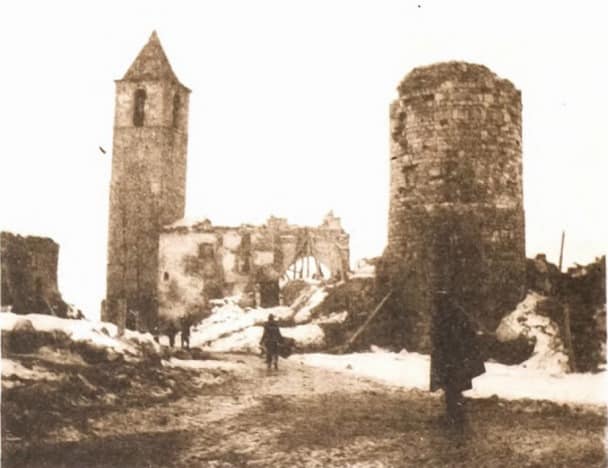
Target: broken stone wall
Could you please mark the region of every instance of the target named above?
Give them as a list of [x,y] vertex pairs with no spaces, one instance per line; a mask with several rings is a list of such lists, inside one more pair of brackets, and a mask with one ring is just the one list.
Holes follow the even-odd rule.
[[428,349],[428,332],[432,291],[445,288],[489,328],[494,329],[504,313],[512,309],[525,293],[525,248],[522,182],[521,127],[521,94],[510,82],[499,78],[484,66],[462,63],[448,62],[415,69],[399,84],[399,98],[391,105],[391,171],[388,244],[379,274],[396,292],[392,307],[399,308],[406,317],[410,342],[405,344],[413,348]]
[[195,314],[204,313],[209,299],[233,295],[248,295],[253,297],[257,291],[262,306],[267,307],[279,304],[279,291],[278,282],[288,269],[297,259],[310,253],[329,268],[333,276],[342,277],[348,269],[349,237],[342,228],[338,218],[332,217],[317,227],[305,227],[290,225],[285,219],[271,217],[265,226],[244,225],[237,227],[214,226],[207,220],[191,225],[175,224],[165,227],[160,236],[158,281],[159,315],[164,318],[172,318]]
[[159,316],[164,319],[203,314],[210,299],[243,292],[248,281],[248,272],[244,272],[244,264],[248,262],[239,250],[243,236],[236,230],[218,230],[209,224],[189,227],[167,228],[160,234],[158,282],[159,306]]
[[558,289],[558,295],[564,307],[568,307],[574,362],[574,366],[578,372],[596,371],[600,365],[606,366],[606,257],[604,256],[589,264],[584,266],[577,265],[562,275],[561,283]]
[[2,231],[0,235],[1,285],[1,300],[2,306],[11,306],[13,312],[20,314],[36,313],[56,315],[62,317],[66,317],[68,308],[62,298],[57,286],[57,274],[59,245],[49,238],[29,236],[25,237]]

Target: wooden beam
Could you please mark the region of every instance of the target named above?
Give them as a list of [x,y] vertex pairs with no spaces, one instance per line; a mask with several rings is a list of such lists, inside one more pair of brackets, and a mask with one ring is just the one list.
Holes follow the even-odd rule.
[[382,309],[382,308],[392,294],[392,290],[387,293],[374,310],[367,318],[366,320],[352,336],[348,341],[345,346],[345,350],[351,349],[354,344],[361,335],[372,321],[378,314]]
[[307,256],[306,259],[306,277],[309,278],[310,278],[310,256]]
[[313,257],[315,261],[316,265],[317,273],[320,279],[324,278],[324,275],[322,270],[321,265],[319,261],[316,257]]
[[299,277],[301,280],[303,276],[303,270],[304,266],[303,257],[300,257],[299,260],[300,260]]

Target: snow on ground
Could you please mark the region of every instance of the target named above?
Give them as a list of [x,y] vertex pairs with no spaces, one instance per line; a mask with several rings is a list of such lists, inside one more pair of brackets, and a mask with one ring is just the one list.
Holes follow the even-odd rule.
[[112,323],[83,320],[64,319],[53,316],[40,314],[32,314],[20,315],[6,312],[0,314],[0,330],[11,332],[18,323],[20,327],[29,320],[34,330],[40,332],[48,332],[59,331],[65,333],[72,341],[85,342],[102,347],[110,348],[119,353],[139,354],[135,345],[147,343],[159,351],[159,346],[153,339],[152,334],[145,334],[125,329],[123,337],[118,337],[118,327]]
[[170,359],[161,361],[162,365],[166,367],[174,367],[193,369],[210,369],[214,370],[218,369],[227,371],[236,370],[243,368],[245,364],[241,364],[227,361],[215,360],[184,360],[171,357]]
[[545,297],[531,291],[523,301],[519,303],[515,310],[503,318],[496,331],[497,337],[500,341],[510,341],[522,336],[535,339],[535,346],[532,356],[521,365],[526,368],[543,370],[553,373],[561,373],[569,370],[568,359],[563,343],[560,338],[558,325],[547,317],[536,313],[538,305]]
[[281,328],[281,332],[283,336],[291,338],[296,341],[297,345],[310,348],[323,346],[324,342],[324,333],[320,326],[315,324],[305,324],[293,327]]
[[[600,405],[607,405],[608,383],[606,371],[596,374],[553,374],[548,371],[526,368],[521,365],[511,366],[494,363],[486,363],[486,373],[473,380],[473,389],[464,393],[471,398],[486,398],[494,395],[506,399],[544,399],[562,403]],[[404,350],[398,354],[384,351],[343,355],[313,354],[293,355],[289,359],[311,366],[324,368],[369,378],[400,387],[428,390],[429,386],[430,364],[429,356],[416,353],[408,353]]]

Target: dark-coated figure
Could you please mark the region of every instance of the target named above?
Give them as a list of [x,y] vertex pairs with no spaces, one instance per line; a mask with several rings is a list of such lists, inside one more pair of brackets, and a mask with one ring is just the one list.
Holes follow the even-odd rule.
[[463,391],[467,390],[472,388],[472,379],[484,373],[485,367],[477,343],[477,333],[475,325],[464,309],[458,304],[444,291],[439,291],[434,294],[435,306],[433,310],[431,325],[431,363],[430,390],[433,392],[439,389],[443,389],[445,394],[447,421],[450,426],[456,429],[462,429],[465,422]]
[[266,355],[266,361],[268,369],[274,368],[276,371],[278,368],[278,360],[280,348],[283,341],[283,339],[278,326],[274,319],[274,315],[270,314],[267,321],[264,325],[264,331],[259,344],[264,348]]
[[177,327],[173,321],[170,321],[166,327],[165,332],[169,339],[169,343],[170,347],[174,347],[175,343],[175,337],[178,331]]

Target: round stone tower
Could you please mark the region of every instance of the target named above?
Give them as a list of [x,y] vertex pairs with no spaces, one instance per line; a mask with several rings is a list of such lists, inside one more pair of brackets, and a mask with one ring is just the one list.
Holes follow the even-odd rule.
[[426,348],[433,290],[446,289],[488,328],[495,328],[500,318],[522,298],[525,282],[525,252],[522,171],[521,93],[508,81],[498,77],[484,66],[457,62],[449,62],[413,69],[398,86],[399,96],[391,105],[391,171],[388,245],[384,257],[388,277],[399,298],[399,306],[408,318],[411,347]]

